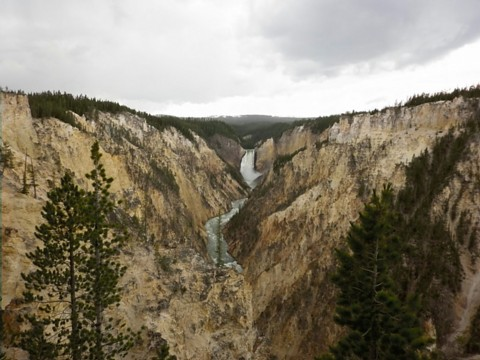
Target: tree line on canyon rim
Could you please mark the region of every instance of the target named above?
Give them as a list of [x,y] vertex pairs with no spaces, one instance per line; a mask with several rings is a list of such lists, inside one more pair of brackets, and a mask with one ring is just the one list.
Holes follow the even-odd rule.
[[[313,133],[320,133],[339,120],[341,116],[350,116],[367,113],[373,114],[385,111],[392,107],[387,107],[380,110],[376,109],[369,111],[351,111],[342,115],[338,114],[313,118],[304,118],[289,122],[276,122],[270,123],[266,122],[258,124],[232,123],[228,124],[222,121],[212,118],[183,118],[166,115],[153,115],[127,107],[116,102],[90,98],[84,95],[75,96],[67,93],[46,91],[47,92],[29,93],[28,98],[32,116],[36,118],[43,118],[54,117],[77,128],[81,129],[81,125],[77,122],[71,112],[97,120],[99,112],[107,112],[112,114],[125,113],[134,114],[146,119],[147,123],[161,131],[169,127],[174,127],[183,135],[195,144],[195,140],[192,131],[207,140],[216,133],[239,142],[245,148],[252,148],[261,141],[271,138],[277,139],[286,131],[302,125],[309,127]],[[448,101],[460,96],[467,98],[480,98],[480,83],[466,88],[458,88],[450,92],[443,91],[431,94],[422,93],[414,95],[407,99],[403,106],[410,107],[438,101]],[[402,102],[397,102],[394,107],[398,108],[402,106]],[[26,94],[20,90],[16,94]],[[4,91],[1,86],[0,91]]]
[[[404,359],[426,358],[428,354],[421,351],[430,342],[422,332],[421,323],[428,315],[439,321],[441,314],[435,310],[435,299],[446,291],[457,292],[463,275],[459,259],[459,249],[443,222],[431,219],[429,212],[435,197],[455,171],[455,165],[464,155],[466,143],[480,132],[480,111],[457,136],[452,131],[438,140],[431,151],[425,151],[406,167],[406,184],[395,197],[390,187],[386,186],[380,195],[374,194],[367,201],[358,223],[352,224],[348,237],[348,247],[337,250],[338,268],[332,279],[339,289],[335,321],[348,328],[347,335],[331,348],[330,354],[321,355],[321,359],[361,358]],[[86,177],[92,181],[93,191],[80,190],[73,182],[73,174],[66,173],[60,185],[49,193],[49,200],[42,212],[45,223],[37,227],[36,237],[46,245],[28,255],[38,270],[22,276],[26,283],[25,301],[45,303],[37,308],[43,314],[27,314],[24,319],[31,326],[20,338],[20,345],[31,353],[31,359],[51,359],[62,354],[72,359],[110,359],[129,350],[139,338],[139,334],[123,327],[123,322],[110,318],[103,312],[106,308],[118,306],[120,299],[118,280],[126,270],[117,263],[116,257],[126,239],[124,231],[108,221],[115,206],[108,191],[112,179],[107,177],[103,168],[97,142],[91,151],[94,168]],[[46,296],[73,304],[71,290],[77,286],[85,292],[78,300],[74,294],[76,310],[70,308],[68,317],[53,317],[57,308],[46,302]],[[473,319],[469,336],[465,341],[466,353],[480,353],[480,325],[480,308]],[[471,249],[473,261],[480,255],[475,253],[476,239],[473,233],[467,239],[461,228],[468,228],[471,219],[462,212],[457,239],[459,243]],[[65,273],[55,266],[72,260],[78,272],[73,278]],[[164,344],[158,350],[156,359],[175,359],[168,352],[168,345]],[[10,167],[9,148],[2,146],[2,161],[5,167]],[[68,233],[77,235],[56,238],[54,227],[62,228]],[[59,331],[58,343],[48,340],[48,329]],[[104,346],[107,341],[118,345],[110,348]],[[439,328],[438,337],[446,329]],[[104,255],[105,262],[97,261]],[[44,292],[51,285],[51,291]]]

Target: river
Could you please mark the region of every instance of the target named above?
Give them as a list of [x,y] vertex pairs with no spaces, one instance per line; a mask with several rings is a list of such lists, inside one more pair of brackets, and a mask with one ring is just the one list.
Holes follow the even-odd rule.
[[[238,272],[243,272],[242,268],[228,252],[228,245],[225,240],[221,231],[225,225],[235,214],[239,212],[241,208],[248,198],[243,198],[232,202],[230,211],[226,213],[208,220],[205,225],[208,240],[207,245],[207,251],[212,260],[218,265],[233,268]],[[257,172],[254,165],[255,161],[255,149],[248,149],[243,157],[241,161],[240,171],[245,181],[252,189],[256,186],[261,173]]]

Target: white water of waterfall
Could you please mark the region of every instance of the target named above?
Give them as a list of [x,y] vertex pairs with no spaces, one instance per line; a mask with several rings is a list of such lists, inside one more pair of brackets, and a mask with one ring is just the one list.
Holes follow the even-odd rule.
[[[223,266],[233,268],[238,272],[243,272],[242,268],[228,252],[228,245],[224,238],[221,230],[234,215],[240,211],[247,199],[246,198],[234,201],[233,200],[231,210],[227,213],[210,219],[206,222],[205,226],[207,233],[208,240],[207,247],[207,251],[209,255],[216,264],[223,264]],[[257,181],[261,174],[254,169],[255,153],[255,149],[248,149],[242,159],[240,169],[243,178],[252,189],[257,185]]]
[[242,158],[240,167],[240,171],[244,179],[252,189],[257,185],[258,178],[263,175],[255,170],[255,149],[247,149],[245,154]]

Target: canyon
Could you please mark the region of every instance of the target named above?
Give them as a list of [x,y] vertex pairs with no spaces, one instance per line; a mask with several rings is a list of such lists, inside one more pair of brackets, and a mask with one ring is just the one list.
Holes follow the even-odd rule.
[[[239,143],[216,134],[207,140],[193,133],[193,141],[171,126],[161,131],[151,126],[140,116],[126,112],[115,114],[100,111],[95,118],[74,114],[77,127],[53,118],[32,118],[27,96],[2,92],[0,98],[3,143],[11,147],[14,159],[14,169],[4,169],[2,181],[2,305],[7,332],[17,332],[21,326],[15,319],[15,314],[25,310],[20,298],[25,287],[20,276],[33,267],[25,255],[39,245],[34,235],[35,226],[41,223],[41,209],[47,198],[47,193],[67,170],[75,173],[80,186],[87,186],[84,176],[92,167],[88,151],[95,140],[99,141],[107,174],[114,178],[111,191],[116,200],[123,200],[116,215],[129,230],[130,239],[119,257],[129,267],[122,281],[123,292],[120,313],[134,330],[142,329],[142,342],[132,351],[131,358],[150,356],[159,343],[167,340],[171,352],[179,359],[245,359],[257,360],[314,358],[336,341],[344,331],[333,322],[336,289],[329,279],[335,266],[334,248],[344,246],[346,233],[371,192],[390,182],[397,192],[405,185],[407,168],[413,158],[433,149],[441,138],[450,135],[456,137],[465,132],[470,121],[480,122],[480,102],[478,98],[427,103],[412,107],[391,107],[375,113],[346,114],[326,130],[317,133],[305,124],[284,132],[280,138],[263,141],[254,152],[243,150]],[[451,173],[433,199],[429,213],[431,218],[443,221],[458,252],[463,276],[455,291],[446,289],[436,303],[439,313],[426,315],[425,328],[436,341],[434,347],[450,358],[462,358],[464,342],[468,339],[473,318],[480,308],[480,234],[480,134],[477,130],[469,136]],[[232,201],[249,197],[245,204],[226,226],[223,234],[230,253],[242,268],[217,267],[208,251],[207,221],[230,210]],[[20,193],[25,158],[34,165],[37,192]],[[254,163],[246,183],[231,174],[232,165],[238,171],[246,153]],[[26,359],[27,354],[11,345],[6,353],[13,358]]]

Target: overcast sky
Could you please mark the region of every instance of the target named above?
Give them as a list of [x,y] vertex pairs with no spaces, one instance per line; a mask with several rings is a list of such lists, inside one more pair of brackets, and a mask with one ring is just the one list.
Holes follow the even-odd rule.
[[0,86],[27,91],[58,90],[116,101],[149,113],[188,116],[259,114],[312,117],[354,110],[366,110],[392,105],[416,93],[441,91],[480,83],[480,0],[0,0]]

